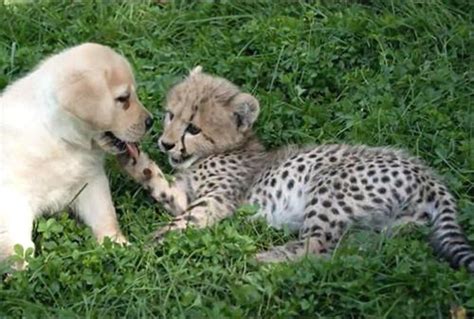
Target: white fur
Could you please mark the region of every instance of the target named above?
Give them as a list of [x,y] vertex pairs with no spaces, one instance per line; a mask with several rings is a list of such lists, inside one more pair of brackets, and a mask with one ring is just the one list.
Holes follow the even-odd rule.
[[33,247],[31,237],[32,225],[35,218],[43,214],[59,212],[70,205],[92,230],[100,242],[107,235],[119,242],[126,241],[119,230],[107,180],[103,167],[104,151],[93,144],[92,139],[97,132],[59,107],[54,99],[54,92],[62,89],[55,84],[58,66],[50,63],[44,63],[36,70],[11,85],[0,96],[0,261],[11,254],[15,244],[21,244],[24,248]]

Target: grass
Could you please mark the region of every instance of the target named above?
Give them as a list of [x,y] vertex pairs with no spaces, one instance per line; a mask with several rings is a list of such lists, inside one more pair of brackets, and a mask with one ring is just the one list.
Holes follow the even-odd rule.
[[[162,113],[160,106],[167,89],[193,66],[201,63],[207,71],[229,78],[257,96],[261,100],[262,112],[256,129],[269,148],[287,144],[339,142],[399,146],[422,158],[437,170],[459,200],[459,220],[474,243],[474,166],[472,42],[472,3],[461,1],[398,2],[394,1],[327,2],[266,1],[176,2],[161,4],[155,2],[48,2],[0,6],[0,88],[26,73],[45,56],[84,41],[95,41],[110,45],[127,56],[135,68],[143,103],[159,117]],[[107,164],[120,223],[132,245],[126,248],[96,245],[89,229],[65,213],[53,218],[43,217],[37,222],[34,235],[37,251],[27,271],[16,273],[8,280],[0,282],[0,317],[175,317],[218,318],[367,317],[376,318],[447,317],[455,306],[474,312],[474,278],[464,271],[456,271],[437,259],[425,239],[426,229],[403,228],[392,236],[354,231],[349,234],[332,258],[324,260],[312,258],[290,265],[261,266],[253,263],[251,257],[257,250],[285,241],[290,235],[269,229],[261,222],[249,222],[244,216],[249,213],[245,208],[235,217],[209,229],[170,235],[162,246],[148,246],[148,235],[169,218],[141,189],[121,174],[114,160],[110,159]],[[143,145],[169,173],[169,167],[154,145],[162,127],[157,123]]]

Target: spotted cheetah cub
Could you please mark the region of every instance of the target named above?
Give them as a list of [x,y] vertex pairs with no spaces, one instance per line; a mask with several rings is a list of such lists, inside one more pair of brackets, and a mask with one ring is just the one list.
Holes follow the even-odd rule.
[[362,146],[328,145],[301,147],[289,147],[272,151],[266,150],[252,132],[252,126],[259,113],[259,102],[251,95],[240,91],[238,87],[224,79],[203,73],[200,67],[195,67],[186,79],[172,88],[167,97],[164,131],[159,140],[159,148],[168,154],[170,163],[178,171],[173,182],[168,182],[159,167],[142,152],[135,158],[122,159],[125,170],[148,190],[175,217],[170,224],[156,232],[156,238],[161,239],[168,231],[183,230],[190,226],[204,228],[232,215],[241,204],[248,203],[259,207],[256,216],[265,218],[270,225],[277,228],[286,227],[299,233],[298,239],[256,254],[256,259],[263,262],[277,262],[297,259],[307,254],[323,254],[333,249],[348,226],[359,220],[377,227],[410,222],[431,223],[433,230],[433,242],[436,250],[456,267],[463,266],[474,273],[474,254],[456,220],[456,205],[453,197],[442,183],[419,160],[395,149]]

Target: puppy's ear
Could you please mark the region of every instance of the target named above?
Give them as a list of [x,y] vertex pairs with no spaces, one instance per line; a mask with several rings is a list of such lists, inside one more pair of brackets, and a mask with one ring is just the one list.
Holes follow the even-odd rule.
[[92,71],[77,71],[64,76],[58,82],[55,89],[55,97],[57,102],[64,110],[95,128],[101,130],[107,129],[111,125],[113,115],[114,99],[108,87],[105,72],[90,70]]
[[246,93],[240,93],[231,100],[231,105],[236,124],[239,131],[244,132],[250,129],[257,118],[259,113],[259,103],[257,99],[251,95]]

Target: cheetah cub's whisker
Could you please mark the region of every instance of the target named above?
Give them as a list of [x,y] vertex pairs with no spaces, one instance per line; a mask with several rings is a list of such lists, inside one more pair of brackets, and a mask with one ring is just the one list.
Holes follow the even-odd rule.
[[271,151],[265,150],[251,130],[259,112],[259,104],[256,99],[225,79],[205,74],[198,66],[180,83],[171,89],[167,97],[164,131],[158,142],[160,148],[168,154],[170,163],[178,170],[175,181],[171,183],[165,179],[159,167],[142,151],[136,159],[122,158],[123,167],[137,181],[150,191],[153,197],[176,217],[170,224],[155,233],[158,240],[168,231],[182,230],[190,226],[201,228],[211,225],[233,214],[237,207],[245,203],[254,204],[259,207],[257,215],[265,218],[271,226],[278,228],[286,226],[300,234],[298,239],[256,254],[257,261],[274,262],[295,260],[307,254],[323,254],[333,249],[348,226],[356,221],[373,222],[383,227],[388,223],[429,223],[433,230],[432,241],[436,250],[455,267],[463,266],[474,273],[474,254],[456,220],[456,206],[454,198],[433,173],[418,160],[401,151],[388,148],[342,145],[325,145],[301,147],[290,147]]

